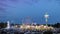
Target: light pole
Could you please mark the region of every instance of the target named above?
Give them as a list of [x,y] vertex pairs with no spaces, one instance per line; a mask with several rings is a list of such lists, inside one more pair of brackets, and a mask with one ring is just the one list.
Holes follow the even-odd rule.
[[45,17],[46,25],[47,27],[48,23],[48,18],[49,16],[46,12],[44,16]]
[[11,28],[10,27],[10,23],[11,22],[7,21],[7,29]]

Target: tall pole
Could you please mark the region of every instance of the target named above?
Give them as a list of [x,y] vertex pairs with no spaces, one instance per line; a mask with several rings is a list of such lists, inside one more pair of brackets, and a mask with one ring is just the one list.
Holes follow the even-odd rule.
[[46,17],[46,27],[48,24],[48,19]]
[[46,26],[48,26],[48,19],[49,15],[47,13],[43,16],[45,16]]
[[11,22],[7,21],[7,29],[11,28],[10,27],[10,23]]
[[24,25],[24,20],[22,18],[22,25]]

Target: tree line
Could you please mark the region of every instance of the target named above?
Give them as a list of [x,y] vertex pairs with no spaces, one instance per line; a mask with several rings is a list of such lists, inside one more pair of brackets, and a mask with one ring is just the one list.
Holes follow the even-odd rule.
[[[48,26],[51,26],[55,28],[60,28],[60,23],[56,23],[54,24],[48,24]],[[7,26],[7,22],[3,23],[5,22],[0,22],[0,28],[6,28]],[[13,25],[15,24],[11,24],[9,25]],[[41,24],[36,24],[39,25]],[[45,25],[44,23],[43,25]],[[21,24],[20,23],[20,25],[21,25]]]

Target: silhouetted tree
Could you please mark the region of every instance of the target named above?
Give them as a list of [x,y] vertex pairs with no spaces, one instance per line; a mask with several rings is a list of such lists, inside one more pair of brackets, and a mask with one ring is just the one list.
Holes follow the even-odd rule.
[[60,28],[60,23],[55,23],[57,24],[52,25],[53,27]]
[[0,24],[0,28],[5,28],[7,25],[7,23],[5,23],[1,22]]

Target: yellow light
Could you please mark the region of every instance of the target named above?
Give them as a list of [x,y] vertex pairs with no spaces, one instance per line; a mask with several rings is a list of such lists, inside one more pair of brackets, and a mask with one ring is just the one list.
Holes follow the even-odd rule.
[[23,26],[20,26],[20,28],[23,28]]
[[27,29],[31,27],[29,26],[28,24],[26,27]]
[[30,26],[33,28],[34,28],[34,26]]
[[44,26],[44,28],[47,28],[47,26]]

